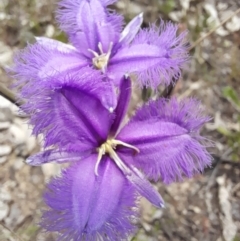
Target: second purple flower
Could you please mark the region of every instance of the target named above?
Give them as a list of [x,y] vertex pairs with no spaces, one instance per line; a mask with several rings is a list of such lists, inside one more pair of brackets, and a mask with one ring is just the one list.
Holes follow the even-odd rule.
[[17,78],[22,80],[24,84],[29,81],[43,81],[52,77],[60,76],[79,71],[83,68],[90,74],[94,70],[102,73],[98,81],[107,80],[117,85],[124,74],[134,74],[137,79],[138,86],[148,86],[156,89],[159,84],[164,84],[169,85],[174,79],[178,79],[181,74],[181,68],[188,57],[186,47],[185,32],[177,36],[177,25],[170,23],[161,23],[160,27],[153,25],[146,29],[140,29],[143,19],[143,13],[137,16],[122,30],[123,23],[123,18],[107,8],[107,5],[115,1],[92,0],[90,1],[84,0],[62,0],[59,4],[57,19],[61,27],[68,35],[69,39],[73,45],[69,45],[50,39],[42,37],[37,37],[37,42],[26,49],[15,58],[15,72],[18,73]]

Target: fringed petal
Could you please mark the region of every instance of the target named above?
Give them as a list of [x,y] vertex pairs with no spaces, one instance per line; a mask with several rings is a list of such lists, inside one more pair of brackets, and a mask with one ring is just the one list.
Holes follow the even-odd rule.
[[111,58],[109,65],[109,75],[112,78],[116,78],[127,73],[131,73],[136,74],[138,83],[141,87],[146,86],[156,89],[159,84],[169,85],[173,81],[179,78],[181,74],[181,69],[188,58],[186,39],[186,32],[184,32],[177,37],[177,26],[170,23],[164,24],[163,22],[159,28],[154,25],[147,29],[140,30],[137,36],[135,37],[130,46],[126,46],[119,49],[117,53]]
[[138,15],[129,22],[122,32],[120,36],[119,43],[119,44],[123,46],[126,45],[130,44],[133,39],[134,39],[136,35],[139,31],[143,21],[143,13],[141,13]]
[[[60,163],[58,164],[69,162],[74,162],[82,160],[82,159],[87,157],[96,150],[92,149],[84,152],[80,152],[80,150],[76,151],[72,151],[70,152],[65,151],[49,150],[43,151],[34,155],[33,155],[26,159],[26,163],[33,166],[40,166],[40,165],[52,162]],[[83,149],[87,149],[90,147],[86,147]]]
[[[137,192],[142,196],[144,197],[150,202],[158,208],[160,208],[164,207],[164,201],[160,194],[154,188],[151,184],[139,170],[133,166],[130,166],[131,173],[130,171],[130,173],[126,175],[126,177],[130,182],[135,187]],[[126,161],[126,157],[124,160]]]
[[84,53],[86,56],[91,57],[91,55],[88,49],[98,52],[98,43],[101,42],[104,51],[107,52],[110,42],[117,43],[122,27],[123,19],[121,16],[109,11],[105,6],[113,2],[105,0],[103,1],[94,0],[88,1],[76,0],[72,1],[68,0],[62,0],[59,4],[59,8],[57,13],[57,19],[60,24],[61,28],[68,33],[71,42],[78,48],[80,52]]
[[67,75],[67,74],[79,71],[82,68],[89,65],[86,58],[81,55],[76,49],[60,42],[44,38],[40,38],[35,44],[29,46],[17,54],[14,59],[14,65],[12,70],[15,74],[15,78],[19,81],[25,82],[30,81],[43,81],[50,77],[55,76]]
[[[210,144],[199,135],[199,130],[205,122],[209,121],[208,117],[203,116],[199,103],[193,99],[188,99],[178,102],[174,97],[171,101],[163,100],[153,101],[139,110],[133,118],[120,132],[116,139],[123,141],[136,147],[141,151],[134,156],[134,165],[145,173],[149,177],[157,181],[160,177],[166,184],[178,180],[182,180],[183,176],[191,177],[195,174],[202,171],[207,166],[211,165],[211,157],[205,148]],[[127,154],[125,149],[119,151],[125,152],[125,154],[132,155],[131,151]]]
[[73,240],[83,240],[94,241],[98,240],[111,241],[119,241],[127,238],[134,231],[134,227],[132,223],[136,216],[136,197],[134,189],[124,177],[121,171],[115,165],[113,161],[106,157],[101,162],[99,168],[99,176],[94,175],[94,168],[97,158],[97,154],[92,156],[77,163],[63,172],[61,177],[53,179],[48,185],[48,190],[43,197],[48,208],[43,215],[41,225],[48,231],[54,231],[58,232],[58,240],[64,241]]
[[45,48],[47,48],[51,50],[57,50],[63,53],[66,53],[77,52],[76,48],[69,44],[66,44],[56,40],[45,37],[35,37],[36,40],[38,44],[42,45]]
[[33,135],[44,134],[44,147],[53,145],[65,150],[85,151],[99,146],[102,142],[106,140],[110,127],[112,123],[113,115],[111,111],[114,107],[106,109],[101,102],[106,103],[105,98],[103,101],[102,96],[111,96],[113,94],[107,83],[100,82],[97,74],[84,70],[72,76],[70,75],[56,78],[52,78],[48,81],[22,86],[21,92],[21,97],[27,99],[27,103],[22,106],[23,111],[30,116],[30,124],[33,125]]

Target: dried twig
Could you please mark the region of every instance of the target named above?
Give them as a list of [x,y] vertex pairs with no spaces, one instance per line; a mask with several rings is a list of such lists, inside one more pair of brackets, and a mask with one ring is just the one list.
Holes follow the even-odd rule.
[[17,238],[18,241],[23,241],[18,235],[11,230],[1,223],[0,222],[0,226],[2,226],[2,228],[6,230],[10,233],[16,238]]
[[218,25],[208,32],[208,33],[201,37],[190,46],[189,51],[191,51],[193,49],[199,44],[206,38],[210,36],[212,34],[219,28],[227,22],[233,17],[239,13],[240,13],[240,8],[238,9],[232,14],[227,18],[224,20]]

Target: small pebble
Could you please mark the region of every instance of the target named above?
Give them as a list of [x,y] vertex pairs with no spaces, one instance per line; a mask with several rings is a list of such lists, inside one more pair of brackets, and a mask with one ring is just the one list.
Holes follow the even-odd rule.
[[5,130],[9,128],[10,127],[10,123],[8,122],[0,122],[0,130]]
[[4,157],[0,157],[0,164],[2,164],[6,162],[7,160],[7,156],[2,156]]
[[0,157],[8,155],[11,153],[12,149],[10,146],[6,145],[0,145]]
[[8,214],[9,210],[9,206],[3,202],[1,200],[0,202],[0,221],[2,221]]
[[0,186],[0,201],[9,202],[12,200],[12,197],[10,193],[5,186],[1,187],[3,186]]
[[9,130],[12,136],[13,140],[12,140],[15,145],[17,145],[24,144],[26,141],[27,136],[25,130],[23,130],[22,126],[18,126],[14,124],[9,128]]
[[21,169],[24,165],[24,159],[20,157],[18,159],[17,157],[13,165],[15,170],[17,170]]

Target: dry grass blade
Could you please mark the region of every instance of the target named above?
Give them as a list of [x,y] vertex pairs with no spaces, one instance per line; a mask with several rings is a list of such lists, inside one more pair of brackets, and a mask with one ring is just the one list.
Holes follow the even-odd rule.
[[2,227],[4,229],[9,232],[12,236],[16,238],[15,240],[18,241],[23,241],[20,237],[8,228],[4,225],[0,223],[0,224]]
[[240,8],[238,9],[227,18],[218,25],[211,30],[206,34],[200,38],[196,41],[190,46],[189,51],[193,49],[198,45],[206,38],[208,37],[215,32],[215,31],[226,23],[236,15],[239,13],[240,13]]

